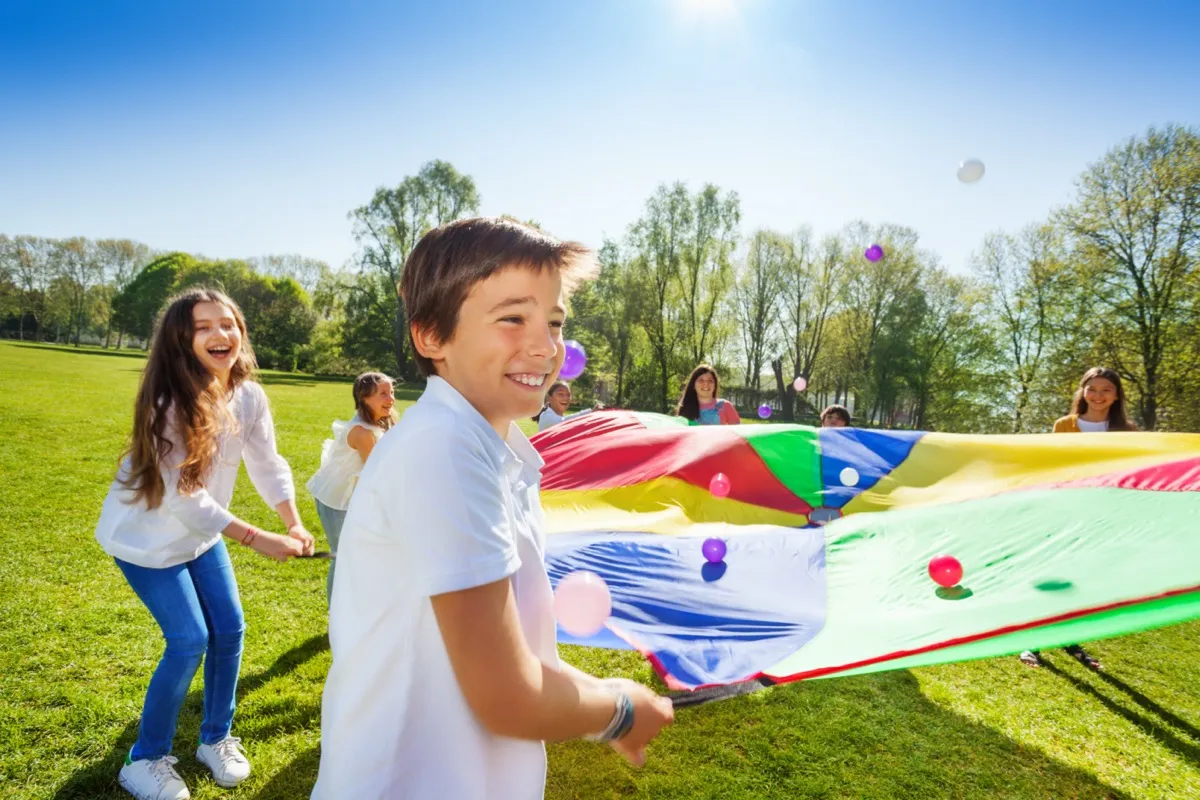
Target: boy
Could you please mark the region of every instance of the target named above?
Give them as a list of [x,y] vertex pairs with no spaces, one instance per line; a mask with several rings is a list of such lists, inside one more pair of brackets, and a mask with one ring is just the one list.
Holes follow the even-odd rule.
[[821,427],[849,427],[851,423],[851,417],[849,412],[844,406],[835,404],[829,406],[823,410],[820,416]]
[[594,267],[591,253],[580,244],[560,242],[518,222],[469,218],[434,229],[419,242],[406,262],[401,289],[417,364],[429,381],[424,394],[375,448],[360,477],[341,536],[330,620],[333,661],[323,697],[321,765],[313,800],[444,797],[459,800],[521,800],[544,797],[546,763],[543,741],[588,737],[607,741],[634,765],[643,763],[645,745],[674,719],[670,701],[629,680],[600,681],[558,661],[552,591],[543,565],[544,535],[538,491],[542,461],[513,420],[534,416],[562,365],[565,294]]

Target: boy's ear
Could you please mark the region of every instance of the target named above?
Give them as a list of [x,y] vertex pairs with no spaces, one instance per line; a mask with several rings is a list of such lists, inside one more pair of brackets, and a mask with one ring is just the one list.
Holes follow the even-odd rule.
[[442,344],[435,332],[430,329],[412,324],[410,330],[414,346],[418,354],[433,361],[440,360],[443,356],[443,349]]

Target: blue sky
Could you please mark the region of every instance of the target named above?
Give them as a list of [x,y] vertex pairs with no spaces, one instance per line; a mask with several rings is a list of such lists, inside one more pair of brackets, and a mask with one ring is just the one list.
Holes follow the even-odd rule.
[[[787,231],[805,222],[822,234],[856,218],[913,225],[949,269],[960,272],[988,230],[1019,227],[1071,199],[1077,174],[1117,142],[1168,122],[1200,124],[1200,4],[1185,2],[956,2],[820,0],[549,0],[419,3],[354,0],[99,2],[0,0],[0,233],[131,238],[159,247],[232,258],[294,251],[340,265],[355,252],[347,211],[438,157],[476,178],[484,212],[535,218],[557,235],[599,246],[604,235],[621,235],[660,181],[712,182],[741,194],[745,232],[764,225]],[[958,162],[972,155],[986,161],[987,177],[969,187],[954,179]]]

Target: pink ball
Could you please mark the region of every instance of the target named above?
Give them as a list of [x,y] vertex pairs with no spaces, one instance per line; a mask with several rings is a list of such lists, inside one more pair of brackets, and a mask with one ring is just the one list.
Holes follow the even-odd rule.
[[797,393],[805,391],[807,384],[807,380],[803,377],[797,377],[792,385]]
[[710,492],[716,497],[723,498],[728,496],[731,490],[731,483],[728,477],[723,473],[718,472],[711,478],[709,486]]
[[952,587],[958,585],[963,575],[963,568],[960,562],[953,556],[942,554],[931,559],[928,566],[928,571],[932,579],[939,585],[945,587]]
[[601,577],[591,571],[576,571],[564,577],[559,583],[554,594],[554,609],[557,620],[564,630],[575,636],[585,637],[593,635],[603,628],[612,611],[611,595],[607,586]]

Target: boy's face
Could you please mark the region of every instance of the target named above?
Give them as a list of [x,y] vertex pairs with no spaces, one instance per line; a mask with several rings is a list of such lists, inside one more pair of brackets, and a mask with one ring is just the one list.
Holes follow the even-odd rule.
[[564,361],[563,326],[566,314],[560,273],[555,269],[538,271],[511,266],[474,285],[460,309],[456,330],[448,343],[426,343],[425,354],[436,362],[438,375],[455,387],[485,418],[502,437],[507,435],[509,424],[518,418],[535,416],[543,406],[546,387],[555,379]]

